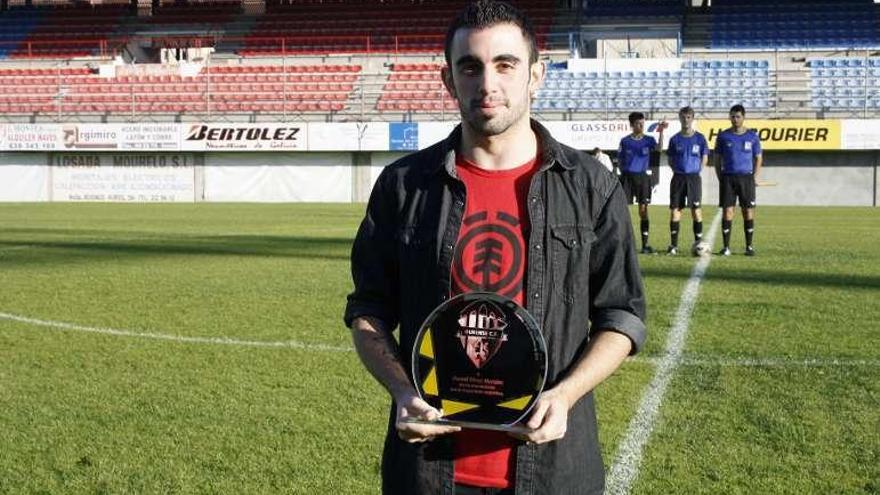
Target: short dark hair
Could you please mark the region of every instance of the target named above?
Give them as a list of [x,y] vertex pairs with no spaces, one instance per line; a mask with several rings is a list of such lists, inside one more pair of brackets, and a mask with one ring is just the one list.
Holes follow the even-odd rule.
[[678,114],[681,115],[683,114],[688,115],[692,115],[692,117],[695,113],[693,108],[689,106],[684,106],[679,110]]
[[635,123],[635,121],[640,120],[644,120],[645,118],[644,114],[641,112],[633,112],[629,114],[628,118],[629,122],[631,125]]
[[731,107],[729,113],[734,113],[738,112],[744,115],[746,114],[746,112],[744,106],[740,104],[736,104]]
[[456,32],[460,29],[484,29],[500,24],[508,23],[519,27],[529,46],[529,65],[534,64],[538,59],[537,37],[533,25],[523,12],[504,1],[490,0],[478,0],[467,5],[453,20],[446,33],[444,50],[447,65],[452,66],[451,53],[452,42]]

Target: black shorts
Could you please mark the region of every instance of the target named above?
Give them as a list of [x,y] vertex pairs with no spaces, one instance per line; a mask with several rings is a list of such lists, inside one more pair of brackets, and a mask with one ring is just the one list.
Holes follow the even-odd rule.
[[752,208],[756,206],[755,178],[751,173],[747,175],[722,175],[720,181],[720,193],[719,197],[720,201],[719,207],[735,207],[738,199],[741,207],[748,208]]
[[647,205],[651,203],[651,195],[652,191],[651,184],[651,176],[644,174],[634,174],[622,173],[620,176],[620,181],[624,191],[627,202],[631,204],[635,198],[635,203]]
[[670,209],[683,209],[686,205],[691,208],[700,208],[701,204],[702,189],[701,178],[699,174],[674,174],[670,186]]

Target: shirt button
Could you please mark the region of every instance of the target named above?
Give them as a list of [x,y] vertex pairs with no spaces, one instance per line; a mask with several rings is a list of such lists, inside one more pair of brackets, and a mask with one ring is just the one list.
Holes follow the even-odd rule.
[[460,200],[456,200],[455,203],[456,207],[458,207],[460,208],[464,206],[464,203]]
[[532,196],[530,199],[531,202],[533,203],[537,203],[538,201],[538,197],[536,196]]
[[538,299],[540,298],[540,294],[539,292],[535,292],[533,295],[533,298]]
[[445,247],[447,251],[451,251],[453,249],[453,245],[451,244],[447,244]]
[[540,244],[535,244],[534,247],[536,250],[540,250],[542,249],[542,245]]

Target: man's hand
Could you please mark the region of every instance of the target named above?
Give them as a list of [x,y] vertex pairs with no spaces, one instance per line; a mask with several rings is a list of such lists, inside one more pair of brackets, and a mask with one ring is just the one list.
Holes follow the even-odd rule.
[[658,129],[660,134],[663,134],[666,129],[667,129],[669,124],[665,118],[664,117],[658,125]]
[[406,418],[433,421],[441,419],[442,413],[420,398],[413,391],[396,398],[397,409],[396,428],[400,438],[410,443],[416,443],[429,441],[438,436],[460,431],[461,427],[446,425],[436,425],[407,422]]
[[545,443],[563,438],[567,430],[568,413],[572,404],[562,391],[558,387],[549,390],[540,396],[526,425],[532,431],[526,434],[514,435],[519,439],[538,444]]
[[579,399],[591,391],[617,369],[632,349],[632,342],[628,337],[615,331],[598,330],[585,351],[577,360],[573,368],[565,378],[540,396],[526,425],[530,432],[513,434],[517,439],[540,444],[560,439],[566,435],[569,411]]

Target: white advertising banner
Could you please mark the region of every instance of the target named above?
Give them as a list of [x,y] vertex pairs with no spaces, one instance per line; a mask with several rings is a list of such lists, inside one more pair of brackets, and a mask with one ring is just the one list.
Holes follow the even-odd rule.
[[0,150],[21,151],[51,151],[55,150],[66,151],[175,151],[179,149],[180,124],[171,123],[113,124],[70,123],[68,124],[10,124],[0,125]]
[[15,151],[51,151],[59,148],[59,125],[55,124],[6,124],[1,126],[0,134],[3,136],[0,141],[3,145],[2,150]]
[[305,123],[270,123],[256,124],[234,123],[198,123],[189,125],[180,125],[180,150],[189,151],[303,151],[308,149],[308,138],[307,127]]
[[448,137],[454,127],[460,123],[459,121],[453,121],[449,122],[418,122],[418,148],[423,149],[427,148],[436,143]]
[[880,120],[872,119],[866,119],[862,120],[841,120],[841,149],[846,150],[875,150],[880,149]]
[[176,151],[180,149],[180,124],[169,123],[163,124],[134,123],[119,125],[119,149],[129,151]]
[[51,156],[51,198],[55,201],[136,202],[191,202],[195,201],[194,157],[190,154],[133,154],[58,153]]
[[347,153],[213,153],[206,156],[205,169],[205,200],[217,202],[350,202],[352,197],[352,169],[351,156]]
[[[398,123],[376,122],[354,123],[198,123],[190,124],[168,123],[100,124],[83,123],[61,124],[0,124],[0,150],[17,151],[109,151],[114,152],[177,151],[413,151],[426,148],[446,138],[459,121]],[[590,150],[597,146],[606,150],[616,150],[621,138],[631,131],[626,119],[616,121],[547,121],[543,123],[560,142],[582,150]],[[853,149],[880,149],[880,120],[844,121]],[[671,119],[666,133],[667,139],[681,128],[677,119]],[[646,133],[658,137],[656,120],[646,121]]]
[[308,123],[308,150],[313,151],[383,151],[389,148],[389,124],[382,122],[365,122],[361,123]]
[[111,124],[64,124],[60,125],[59,134],[61,145],[58,149],[72,151],[78,150],[91,151],[116,151],[119,147],[119,139],[121,132],[120,126]]
[[[542,123],[559,142],[580,150],[590,151],[597,147],[607,151],[618,149],[621,139],[632,132],[627,119],[617,121],[547,121]],[[670,137],[681,130],[680,122],[676,119],[667,121],[669,126],[664,132],[664,139],[663,148],[666,148]],[[658,125],[660,121],[654,120],[648,120],[645,124],[645,133],[659,139]]]
[[0,201],[7,202],[24,202],[49,201],[48,188],[49,168],[46,164],[46,153],[0,153]]

